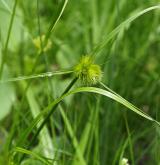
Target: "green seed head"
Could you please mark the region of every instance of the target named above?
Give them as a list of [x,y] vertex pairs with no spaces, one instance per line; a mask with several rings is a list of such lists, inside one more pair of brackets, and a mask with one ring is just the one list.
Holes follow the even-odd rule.
[[102,76],[102,72],[100,66],[96,64],[94,64],[94,60],[93,60],[92,56],[88,55],[84,56],[83,56],[80,61],[75,67],[74,70],[76,75],[82,82],[84,84],[90,85],[98,83],[101,80]]
[[[38,37],[33,39],[33,43],[36,48],[37,48],[39,52],[42,50],[42,49],[41,45],[42,47],[41,42],[44,43],[45,39],[45,35],[41,35],[43,36],[38,36]],[[45,52],[49,50],[50,49],[51,49],[52,44],[51,40],[48,40],[47,43],[43,48],[44,53]]]

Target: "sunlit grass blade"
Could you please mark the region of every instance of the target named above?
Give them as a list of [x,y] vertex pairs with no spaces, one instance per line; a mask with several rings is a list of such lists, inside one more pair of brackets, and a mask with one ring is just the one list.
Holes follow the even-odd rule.
[[[130,103],[118,94],[111,89],[101,82],[100,83],[101,85],[110,92],[112,93],[122,100],[126,107],[134,111],[140,115],[146,118],[147,116],[147,119],[151,120],[155,120],[153,119],[147,114],[143,111],[132,104]],[[129,107],[126,106],[127,104]],[[131,108],[132,107],[133,107],[133,109]],[[146,116],[143,116],[144,115]],[[131,107],[130,106],[131,105]]]
[[[46,107],[35,119],[31,124],[30,127],[27,128],[25,132],[24,130],[24,132],[18,141],[17,144],[20,145],[24,143],[29,134],[36,125],[42,120],[42,116],[45,115],[46,115],[43,121],[37,130],[34,136],[32,141],[30,141],[30,145],[32,144],[37,137],[41,130],[48,120],[50,116],[52,113],[53,112],[54,112],[57,107],[59,102],[64,99],[63,98],[62,96],[66,96],[65,95],[72,87],[77,80],[77,78],[74,78],[67,87],[64,91],[61,97],[58,98]],[[48,115],[47,113],[48,111]]]
[[6,2],[5,0],[1,0],[2,3],[9,12],[12,13],[12,11],[9,6]]
[[51,29],[51,31],[53,31],[57,23],[61,17],[65,9],[68,2],[68,0],[64,0],[64,2],[62,6],[61,10],[56,20]]
[[99,88],[91,87],[81,87],[83,88],[79,88],[73,91],[72,91],[74,95],[74,93],[83,92],[88,92],[100,94],[104,96],[108,97],[120,103],[134,112],[148,120],[156,122],[158,125],[159,123],[157,121],[148,115],[144,113],[138,108],[136,107],[132,104],[123,98],[116,95],[115,94],[105,90]]
[[53,20],[49,28],[47,34],[46,32],[46,37],[44,43],[44,48],[47,43],[49,38],[49,37],[55,28],[63,13],[68,2],[68,0],[64,0],[64,1],[61,5],[58,12],[56,13],[58,13],[56,19],[53,19]]
[[18,0],[15,0],[14,7],[13,8],[13,12],[11,16],[9,27],[7,36],[4,49],[2,56],[2,60],[0,68],[0,78],[1,80],[2,76],[4,66],[7,56],[8,46],[11,33],[11,32],[13,25],[15,15],[16,11],[16,7],[17,7]]
[[[62,4],[62,1],[58,11],[57,12],[56,18],[53,18],[53,19],[45,35],[45,39],[43,44],[42,42],[43,47],[45,47],[47,45],[49,38],[53,31],[56,26],[56,25],[58,22],[63,13],[64,10],[67,4],[68,0],[64,0]],[[35,61],[31,70],[32,70],[31,73],[32,74],[34,74],[35,71],[38,63],[39,58],[43,53],[43,49],[39,52],[38,52],[35,58]],[[24,93],[23,98],[22,96],[21,106],[23,105],[25,96],[28,89],[30,87],[31,81],[29,81],[25,90]]]
[[33,157],[34,158],[35,158],[40,161],[46,165],[50,165],[53,163],[51,163],[46,159],[40,156],[34,152],[30,151],[31,150],[27,150],[25,149],[20,147],[16,147],[14,150],[14,152],[17,152],[25,154]]
[[34,75],[28,76],[23,76],[12,78],[5,80],[0,81],[0,83],[2,83],[15,82],[19,81],[31,79],[40,78],[50,77],[58,75],[63,75],[72,73],[74,71],[58,71],[54,72],[48,72]]
[[35,119],[22,135],[19,140],[18,145],[22,145],[27,137],[34,127],[38,124],[40,120],[42,120],[43,115],[48,113],[49,114],[53,107],[63,100],[66,97],[72,94],[88,92],[90,93],[94,93],[102,95],[112,99],[113,100],[117,102],[118,102],[126,107],[137,114],[142,117],[159,125],[160,127],[160,123],[151,117],[147,114],[143,112],[138,108],[136,107],[132,104],[123,98],[109,91],[94,87],[80,87],[82,88],[77,88],[67,93],[56,99],[43,110]]
[[117,35],[126,28],[135,20],[141,16],[151,11],[155,10],[160,9],[160,5],[155,5],[157,6],[153,6],[145,9],[137,13],[130,17],[126,20],[123,22],[110,33],[98,44],[97,45],[93,50],[91,53],[91,54],[95,55],[105,47],[108,43],[110,41]]
[[[43,151],[43,154],[48,158],[55,159],[54,148],[51,137],[50,136],[49,132],[47,127],[45,126],[42,130],[39,136],[40,144]],[[30,88],[27,93],[27,98],[33,118],[35,118],[39,113],[40,115],[40,108],[38,103],[36,99],[35,100],[34,89]]]

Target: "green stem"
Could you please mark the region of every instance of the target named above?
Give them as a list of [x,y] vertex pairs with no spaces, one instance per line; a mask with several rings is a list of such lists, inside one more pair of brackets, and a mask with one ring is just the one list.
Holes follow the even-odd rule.
[[[36,132],[29,146],[32,145],[32,144],[35,140],[39,134],[43,127],[46,123],[50,117],[56,109],[59,104],[58,102],[55,106],[54,105],[51,111],[50,111],[40,126]],[[74,78],[65,90],[62,94],[61,96],[62,96],[68,92],[77,80],[77,78]]]
[[[50,117],[56,109],[58,106],[60,102],[56,104],[52,107],[51,111],[47,114],[47,115],[37,130],[32,139],[27,148],[31,148],[30,147],[34,142],[44,126],[46,124]],[[76,82],[78,78],[77,77],[73,79],[61,95],[60,97],[67,93],[72,87]],[[24,157],[24,155],[23,155],[20,160],[22,160]]]
[[[43,47],[44,47],[45,47],[48,41],[50,36],[59,20],[61,17],[68,2],[68,0],[65,0],[65,1],[61,3],[60,8],[58,10],[56,17],[53,17],[53,21],[51,23],[51,25],[50,25],[48,30],[45,36],[45,41],[44,39]],[[32,75],[35,71],[39,60],[39,56],[40,58],[43,54],[43,50],[44,49],[42,48],[40,52],[36,55],[34,65],[33,63],[33,67],[31,73]],[[27,85],[24,91],[24,96],[23,94],[21,101],[21,106],[20,104],[21,108],[23,104],[25,99],[25,96],[32,82],[31,80],[30,80]],[[46,60],[45,61],[46,63]]]
[[16,10],[18,0],[15,0],[15,1],[12,14],[11,17],[11,18],[8,31],[7,38],[5,44],[4,51],[2,57],[2,61],[0,69],[0,78],[1,80],[2,76],[4,65],[6,61],[7,55],[8,46],[11,32],[13,25],[14,18]]
[[126,114],[124,114],[124,118],[127,132],[128,136],[129,147],[131,159],[132,165],[135,165],[134,158],[134,153],[133,150],[134,152],[133,147],[131,136],[131,135],[129,127],[127,118]]

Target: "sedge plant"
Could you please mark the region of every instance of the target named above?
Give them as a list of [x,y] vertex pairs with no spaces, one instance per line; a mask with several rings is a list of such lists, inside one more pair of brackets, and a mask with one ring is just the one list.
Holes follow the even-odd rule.
[[[99,65],[94,63],[94,59],[93,56],[89,55],[85,55],[84,57],[83,55],[79,62],[74,68],[73,73],[74,71],[74,78],[73,79],[59,98],[56,99],[43,110],[35,119],[31,125],[26,131],[21,138],[17,144],[19,146],[23,145],[24,142],[27,137],[32,130],[38,123],[42,118],[43,117],[44,118],[42,122],[36,131],[32,139],[28,145],[27,148],[28,149],[32,146],[42,129],[45,125],[61,101],[67,96],[81,92],[85,92],[96,93],[101,95],[106,96],[120,103],[144,118],[153,122],[160,126],[160,123],[138,108],[126,100],[101,82],[102,76],[103,74]],[[78,79],[85,87],[77,88],[71,91],[70,90],[77,81]],[[90,86],[97,85],[98,84],[104,88],[104,89],[93,87]],[[23,159],[24,157],[23,153],[22,155],[19,159],[20,163]]]
[[[121,40],[124,32],[136,19],[145,14],[155,10],[160,9],[160,5],[155,5],[139,11],[135,13],[121,23],[99,42],[97,42],[99,37],[98,24],[98,14],[96,12],[96,0],[92,1],[92,5],[91,5],[93,17],[93,43],[95,47],[92,49],[86,44],[87,55],[82,56],[77,64],[69,70],[66,70],[54,72],[48,72],[35,74],[35,71],[38,64],[38,60],[44,55],[44,62],[47,69],[48,69],[48,60],[46,56],[46,47],[50,40],[50,37],[62,15],[69,0],[66,0],[61,3],[58,11],[52,21],[44,36],[41,34],[40,23],[40,19],[38,14],[39,37],[34,40],[35,46],[39,49],[32,67],[30,76],[22,76],[5,80],[1,80],[0,84],[5,84],[13,82],[18,82],[24,80],[29,80],[23,92],[19,110],[22,109],[25,102],[25,95],[27,95],[32,112],[34,112],[35,107],[32,103],[37,99],[33,99],[33,93],[27,94],[31,85],[32,79],[47,78],[49,83],[51,84],[51,78],[59,75],[71,77],[69,85],[65,85],[64,91],[57,97],[52,97],[46,104],[41,111],[40,111],[33,117],[33,121],[28,123],[27,127],[13,143],[9,142],[8,143],[7,151],[9,151],[10,160],[10,164],[20,164],[24,162],[25,158],[32,157],[38,160],[44,164],[54,164],[59,163],[56,157],[52,158],[46,157],[36,154],[36,152],[32,151],[32,147],[36,146],[37,140],[40,136],[40,134],[44,127],[48,128],[48,122],[52,119],[51,116],[59,111],[61,115],[67,131],[66,136],[69,136],[72,142],[75,151],[75,155],[68,153],[66,154],[73,158],[72,165],[86,165],[93,159],[94,165],[99,163],[99,156],[97,152],[99,144],[98,130],[99,132],[98,124],[99,122],[97,118],[99,112],[97,107],[101,105],[101,101],[99,97],[95,113],[91,111],[89,119],[97,124],[91,123],[88,121],[84,130],[82,138],[79,140],[74,134],[74,126],[69,122],[68,115],[64,110],[62,104],[60,104],[66,97],[80,93],[87,93],[98,94],[102,97],[106,97],[111,99],[124,106],[138,115],[156,124],[157,132],[160,124],[157,120],[153,118],[144,111],[138,108],[125,99],[110,88],[104,83],[104,78],[108,76],[104,69],[100,65],[96,63],[96,58],[101,57],[101,53],[109,43],[112,46],[113,41]],[[132,164],[135,164],[133,154],[131,135],[126,117],[125,120],[128,137],[127,140],[121,141],[121,148],[117,152],[113,164],[117,163],[119,159],[119,164],[128,164],[128,157],[124,153],[127,145],[130,145],[130,149]],[[3,57],[2,58],[2,64],[0,70],[0,78],[3,71],[4,65],[8,57],[8,45],[16,8],[18,0],[16,0],[11,17],[7,40],[5,44]],[[92,149],[92,143],[95,139],[96,145],[94,155],[95,158],[90,158],[89,153]],[[86,28],[85,42],[87,43],[90,38],[86,36],[91,32]],[[15,124],[11,135],[8,140],[12,141],[14,134]],[[116,5],[118,9],[123,7],[126,2],[124,0],[121,6]],[[109,27],[112,27],[112,20],[109,22],[107,21]],[[75,86],[79,85],[78,80],[82,87],[75,88]],[[87,103],[89,107],[93,107],[92,103]],[[105,25],[102,19],[102,30]],[[105,14],[102,14],[105,21]],[[112,16],[113,19],[115,17],[115,13]],[[47,47],[51,49],[51,44]],[[38,8],[38,0],[37,1],[37,10]],[[105,7],[112,6],[110,5],[106,5]],[[103,13],[107,13],[105,9]],[[141,49],[140,53],[144,53]],[[143,136],[146,132],[142,132]],[[137,138],[141,136],[137,134]],[[146,48],[149,45],[145,45]],[[16,120],[19,117],[15,117]],[[119,154],[120,158],[118,158]]]

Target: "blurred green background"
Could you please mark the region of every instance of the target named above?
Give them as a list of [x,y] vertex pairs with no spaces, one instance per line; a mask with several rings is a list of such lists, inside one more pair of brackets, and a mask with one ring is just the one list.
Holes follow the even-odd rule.
[[[15,0],[0,0],[0,61],[2,64],[2,57],[5,52],[5,62],[2,79],[6,80],[12,77],[27,76],[52,71],[71,70],[82,55],[90,54],[101,41],[106,40],[112,30],[128,18],[135,15],[144,9],[160,4],[158,0],[82,0],[69,0],[63,13],[52,32],[49,34],[48,49],[39,55],[40,48],[36,44],[40,45],[38,37],[47,34],[49,28],[56,19],[60,12],[64,3],[64,0],[30,0],[22,1],[18,0],[15,13],[8,45],[7,49],[5,49],[10,21],[13,14],[13,9]],[[36,141],[30,150],[44,157],[53,156],[53,152],[46,148],[51,146],[54,151],[57,164],[64,165],[104,165],[121,164],[121,158],[127,158],[130,165],[160,165],[160,128],[139,116],[117,103],[107,98],[93,94],[83,93],[67,97],[54,113],[46,125],[46,131],[39,137],[43,142]],[[103,77],[102,81],[123,97],[156,119],[160,121],[160,95],[159,91],[160,85],[160,79],[159,75],[160,71],[160,10],[157,9],[146,13],[123,28],[103,47],[99,49],[96,55],[96,61],[101,67],[103,71]],[[73,75],[61,75],[47,78],[13,82],[0,84],[0,164],[3,165],[10,159],[10,152],[16,145],[17,141],[36,115],[64,91],[69,82],[73,79]],[[27,156],[21,164],[36,165],[44,164],[39,161],[34,159],[32,153],[31,156]],[[30,84],[28,91],[25,91],[27,84]],[[28,139],[28,143],[34,132],[34,128],[32,133]],[[78,82],[76,86],[83,86]],[[46,140],[45,146],[42,144]],[[81,161],[78,158],[82,156]]]

